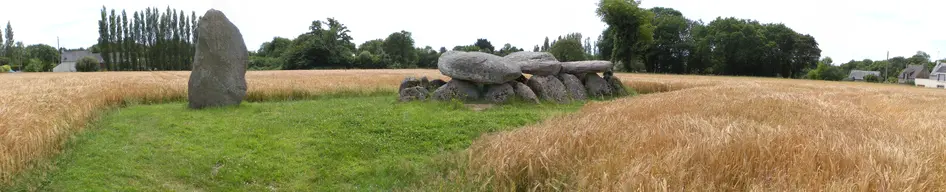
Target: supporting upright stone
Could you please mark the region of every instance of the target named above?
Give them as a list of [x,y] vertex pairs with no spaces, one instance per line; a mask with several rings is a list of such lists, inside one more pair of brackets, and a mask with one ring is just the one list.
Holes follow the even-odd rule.
[[601,77],[594,73],[589,73],[586,77],[585,81],[584,81],[588,96],[593,98],[597,98],[612,97],[612,92],[611,87],[608,82]]
[[569,97],[564,84],[560,80],[553,76],[532,76],[528,81],[527,85],[532,89],[535,94],[544,100],[552,101],[558,103],[567,103],[571,102],[571,98]]
[[433,99],[440,101],[449,101],[453,99],[457,99],[463,101],[475,101],[481,98],[481,94],[479,88],[475,83],[468,81],[456,79],[452,79],[451,81],[444,85],[438,88],[433,94]]
[[579,100],[586,100],[588,99],[585,88],[581,81],[575,76],[567,73],[558,74],[558,78],[562,81],[566,88],[568,93],[572,99]]
[[193,68],[188,83],[188,99],[190,108],[197,109],[208,107],[215,107],[239,105],[246,96],[247,87],[245,76],[248,60],[248,52],[241,33],[237,27],[220,11],[212,9],[206,12],[199,22],[197,31],[199,35],[197,40]]

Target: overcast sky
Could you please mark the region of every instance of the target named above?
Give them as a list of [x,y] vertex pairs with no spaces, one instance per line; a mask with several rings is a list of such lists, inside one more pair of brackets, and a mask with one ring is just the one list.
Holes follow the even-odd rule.
[[[168,6],[189,12],[194,10],[199,15],[211,8],[221,10],[240,28],[249,49],[254,50],[262,43],[276,36],[293,38],[306,31],[312,21],[333,17],[349,27],[356,44],[373,39],[383,38],[393,32],[403,30],[412,31],[416,46],[448,47],[472,44],[478,38],[488,38],[497,49],[506,43],[529,50],[547,36],[551,38],[577,31],[595,39],[606,26],[594,13],[598,0],[489,0],[467,1],[437,0],[275,0],[253,1],[221,0],[165,0],[161,1],[115,0],[54,1],[44,0],[5,1],[0,12],[0,21],[8,20],[12,23],[16,40],[29,44],[43,43],[56,46],[58,36],[61,47],[69,48],[87,47],[97,42],[97,23],[102,4],[111,9],[141,10],[147,7],[157,6],[163,10]],[[935,58],[946,58],[946,16],[942,11],[946,3],[934,0],[902,0],[894,1],[864,0],[803,0],[781,1],[747,0],[644,0],[641,6],[646,8],[661,6],[680,10],[688,18],[708,22],[718,17],[732,17],[753,19],[768,23],[784,23],[798,32],[813,35],[820,44],[823,56],[831,56],[837,63],[853,59],[884,59],[888,50],[892,56],[910,56],[920,49]]]

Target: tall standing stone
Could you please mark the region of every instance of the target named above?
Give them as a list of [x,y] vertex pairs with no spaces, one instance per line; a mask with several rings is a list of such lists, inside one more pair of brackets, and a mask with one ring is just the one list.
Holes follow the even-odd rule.
[[189,107],[195,109],[212,107],[239,105],[246,96],[247,87],[245,76],[248,60],[248,52],[241,33],[237,27],[220,11],[212,9],[207,11],[199,21],[197,30],[198,36],[192,71],[188,83],[188,93]]

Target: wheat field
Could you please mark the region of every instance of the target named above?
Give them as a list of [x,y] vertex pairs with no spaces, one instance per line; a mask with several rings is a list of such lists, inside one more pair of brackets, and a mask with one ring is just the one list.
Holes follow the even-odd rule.
[[[644,95],[589,103],[576,113],[552,118],[537,124],[510,131],[484,135],[467,150],[460,179],[474,181],[480,189],[503,191],[511,190],[644,191],[740,190],[759,191],[783,190],[848,191],[876,190],[885,191],[946,191],[946,91],[893,85],[757,78],[630,74],[616,74],[629,86]],[[32,73],[0,74],[0,81],[5,85],[0,94],[0,181],[9,179],[35,162],[56,154],[65,139],[82,128],[102,111],[126,104],[184,101],[189,72],[106,72],[102,73]],[[247,73],[250,101],[304,99],[308,96],[337,92],[394,91],[404,76],[417,75],[444,78],[435,70],[330,70],[326,71],[252,71]]]
[[605,102],[593,102],[576,113],[512,131],[485,136],[475,142],[469,150],[469,171],[486,187],[499,191],[514,190],[643,191],[946,191],[946,91],[895,85],[753,78],[620,74],[626,84],[642,92],[655,93]]

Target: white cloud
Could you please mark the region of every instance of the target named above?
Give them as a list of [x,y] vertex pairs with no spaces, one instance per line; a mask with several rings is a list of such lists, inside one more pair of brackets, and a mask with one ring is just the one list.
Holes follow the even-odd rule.
[[[311,21],[334,17],[349,27],[356,43],[385,37],[392,32],[406,30],[412,32],[417,46],[448,47],[471,44],[478,38],[488,38],[497,48],[506,43],[529,50],[535,45],[541,44],[545,36],[552,38],[572,32],[579,32],[594,39],[605,26],[595,14],[597,0],[570,0],[566,1],[520,0],[445,1],[429,0],[328,0],[305,1],[281,0],[252,1],[202,0],[125,1],[121,0],[59,1],[34,0],[28,1],[5,2],[0,13],[0,21],[10,20],[13,25],[16,39],[27,44],[43,43],[55,46],[57,35],[62,46],[67,48],[88,47],[96,42],[99,11],[103,4],[115,9],[140,10],[154,5],[162,10],[168,6],[186,11],[194,10],[200,14],[210,8],[222,10],[241,29],[249,49],[256,49],[260,44],[277,36],[292,38],[306,31]],[[946,3],[937,1],[909,0],[893,1],[813,0],[777,1],[728,0],[645,0],[642,7],[662,6],[677,9],[690,19],[701,19],[708,22],[720,16],[754,19],[763,22],[777,22],[784,23],[799,32],[815,35],[825,56],[831,56],[837,61],[868,58],[882,60],[889,49],[892,56],[910,56],[918,50],[926,51],[933,56],[941,58],[946,56],[937,54],[938,50],[946,51],[946,38],[942,34],[946,29],[943,19],[935,12]]]

